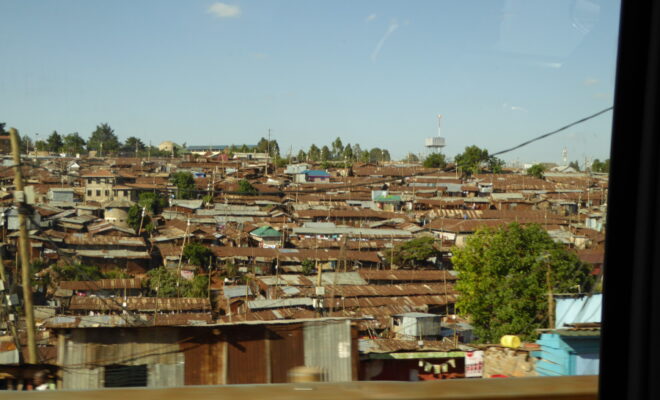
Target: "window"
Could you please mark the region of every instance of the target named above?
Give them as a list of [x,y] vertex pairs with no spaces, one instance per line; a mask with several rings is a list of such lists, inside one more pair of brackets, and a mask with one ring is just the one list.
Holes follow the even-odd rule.
[[105,190],[105,195],[106,197],[109,196],[109,190]]
[[146,363],[141,365],[109,365],[105,367],[104,376],[104,387],[143,387],[147,386],[148,380],[148,372]]
[[90,197],[92,196],[92,190],[87,190],[87,196]]
[[100,197],[101,195],[101,190],[96,190],[96,197]]

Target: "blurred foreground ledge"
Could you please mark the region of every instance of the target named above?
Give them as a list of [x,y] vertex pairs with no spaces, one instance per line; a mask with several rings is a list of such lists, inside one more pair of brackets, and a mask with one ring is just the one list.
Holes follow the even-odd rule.
[[0,399],[35,399],[70,400],[74,399],[89,400],[168,400],[183,399],[187,400],[250,399],[268,400],[307,399],[321,400],[328,399],[404,399],[408,400],[439,399],[483,400],[490,399],[563,399],[585,400],[598,398],[598,376],[569,376],[564,377],[495,378],[491,379],[463,379],[427,382],[360,382],[338,383],[299,383],[256,385],[194,386],[160,389],[131,388],[92,390],[88,391],[12,392],[0,393]]

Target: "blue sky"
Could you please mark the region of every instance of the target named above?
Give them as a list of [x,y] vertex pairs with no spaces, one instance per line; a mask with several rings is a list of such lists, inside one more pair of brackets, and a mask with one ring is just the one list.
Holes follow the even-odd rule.
[[[133,135],[155,145],[165,140],[193,144],[255,143],[271,129],[283,152],[329,143],[338,136],[345,142],[389,149],[395,159],[410,152],[423,153],[424,137],[437,135],[437,114],[443,114],[443,132],[448,144],[443,152],[452,157],[472,143],[496,152],[612,105],[620,2],[607,0],[359,1],[266,0],[262,1],[121,1],[65,0],[35,1],[5,0],[0,3],[0,120],[32,137],[77,132],[87,138],[98,123],[109,122],[121,140]],[[608,114],[502,157],[508,160],[560,162],[562,149],[567,147],[569,159],[608,158],[612,115]]]

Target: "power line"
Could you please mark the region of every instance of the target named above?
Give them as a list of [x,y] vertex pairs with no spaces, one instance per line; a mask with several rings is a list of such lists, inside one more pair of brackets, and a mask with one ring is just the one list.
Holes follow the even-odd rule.
[[492,153],[491,156],[496,156],[502,154],[507,153],[525,146],[534,142],[545,138],[587,121],[607,112],[613,109],[613,105],[596,113],[583,118],[579,120],[573,122],[558,129],[539,136],[515,146],[498,152]]

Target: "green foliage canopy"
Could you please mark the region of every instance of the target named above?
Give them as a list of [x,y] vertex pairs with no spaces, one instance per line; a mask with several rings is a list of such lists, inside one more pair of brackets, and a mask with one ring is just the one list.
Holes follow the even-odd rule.
[[84,152],[86,143],[84,139],[76,132],[69,134],[64,136],[63,141],[63,147],[65,151],[71,154],[79,154]]
[[430,237],[419,237],[397,245],[394,252],[394,261],[398,266],[416,267],[418,264],[423,262],[437,253],[437,251],[434,246],[434,238]]
[[606,159],[606,160],[601,162],[599,159],[596,159],[592,162],[591,169],[594,172],[599,172],[608,173],[610,168],[610,159]]
[[120,143],[112,128],[106,123],[97,126],[94,132],[92,132],[87,145],[88,150],[95,150],[100,152],[103,154],[108,154],[117,152],[120,147]]
[[238,182],[238,189],[239,193],[244,194],[248,194],[253,195],[258,193],[257,189],[252,186],[248,180],[244,179],[243,179]]
[[183,255],[184,259],[187,259],[190,264],[198,266],[205,266],[209,265],[209,260],[212,256],[211,250],[205,246],[199,243],[192,242],[187,244],[184,248]]
[[171,176],[171,180],[173,184],[177,187],[177,199],[191,199],[194,197],[195,185],[194,178],[192,173],[184,171],[180,171],[175,173]]
[[[426,168],[438,168],[443,169],[446,165],[446,158],[444,154],[440,153],[431,153],[423,162],[423,166]],[[413,153],[409,153],[409,157],[412,156],[416,158]]]
[[476,174],[480,172],[482,163],[488,163],[490,157],[486,149],[482,149],[474,145],[465,148],[463,153],[456,155],[455,160],[457,166],[467,175]]
[[[191,281],[179,277],[178,279],[175,271],[171,271],[162,266],[151,270],[147,273],[147,278],[146,285],[152,295],[163,298],[168,298],[180,296],[183,297],[192,297],[199,298],[208,296],[208,277],[204,275],[198,275]],[[177,284],[179,289],[177,291]]]
[[[495,229],[481,229],[468,238],[464,247],[454,248],[452,262],[459,276],[455,287],[460,294],[457,303],[459,312],[469,317],[479,341],[489,343],[499,342],[501,336],[509,334],[521,335],[526,341],[536,339],[536,329],[548,327],[548,290],[558,293],[576,292],[574,288],[579,284],[583,290],[590,290],[594,280],[587,265],[580,261],[576,255],[552,240],[546,231],[537,225],[512,224]],[[548,287],[548,270],[551,287]]]
[[156,215],[161,214],[163,210],[167,205],[167,200],[163,197],[157,193],[153,192],[144,192],[140,193],[138,203],[140,206],[145,207],[148,212],[152,215]]
[[544,165],[540,164],[533,164],[527,171],[527,175],[528,175],[541,179],[543,179],[544,173],[546,169]]
[[58,131],[53,131],[53,132],[47,139],[47,150],[50,152],[60,152],[64,145],[62,137],[56,132]]

